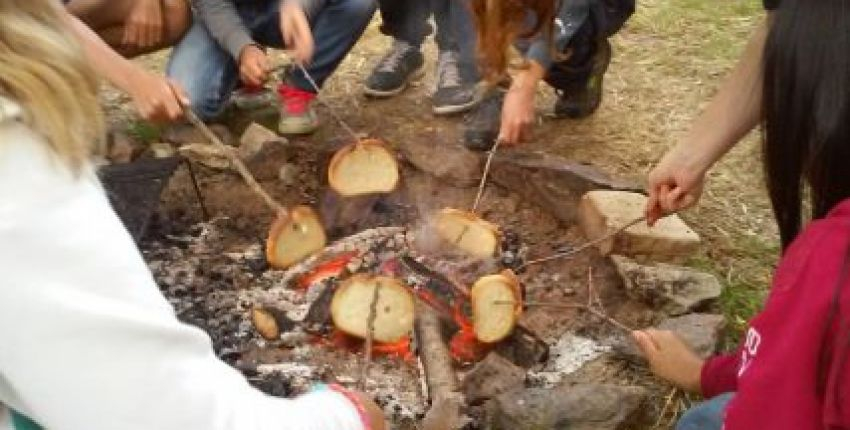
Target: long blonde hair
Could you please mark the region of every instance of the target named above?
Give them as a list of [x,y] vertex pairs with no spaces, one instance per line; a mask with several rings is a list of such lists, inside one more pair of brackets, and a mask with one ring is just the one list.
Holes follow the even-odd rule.
[[87,162],[95,151],[100,149],[104,129],[102,114],[98,104],[97,91],[98,83],[92,70],[87,66],[82,50],[70,32],[70,25],[56,0],[1,0],[0,5],[0,95],[10,98],[21,105],[24,111],[24,120],[35,130],[44,136],[54,153],[76,171]]

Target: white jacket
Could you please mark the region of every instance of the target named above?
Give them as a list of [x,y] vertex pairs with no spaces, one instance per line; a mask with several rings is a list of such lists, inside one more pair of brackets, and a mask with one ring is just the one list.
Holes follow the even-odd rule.
[[215,357],[208,336],[199,329],[180,323],[159,290],[129,235],[109,205],[91,165],[77,178],[52,154],[43,139],[19,120],[20,108],[0,96],[0,430],[12,426],[3,404],[51,430],[361,430],[359,413],[343,395],[328,390],[289,400],[270,397],[250,387],[239,373]]

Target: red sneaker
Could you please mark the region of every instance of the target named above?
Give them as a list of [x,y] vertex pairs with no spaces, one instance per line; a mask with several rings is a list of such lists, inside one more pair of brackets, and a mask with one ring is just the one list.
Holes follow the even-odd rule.
[[312,105],[316,97],[315,93],[309,92],[296,87],[284,84],[280,84],[278,88],[278,92],[280,103],[280,117],[278,128],[280,133],[286,135],[291,135],[308,134],[313,132],[318,128],[319,124],[317,116]]

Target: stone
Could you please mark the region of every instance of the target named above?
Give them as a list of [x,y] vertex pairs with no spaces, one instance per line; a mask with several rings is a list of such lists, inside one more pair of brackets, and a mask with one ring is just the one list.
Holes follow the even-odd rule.
[[514,390],[504,393],[488,403],[488,430],[616,430],[634,421],[636,416],[641,413],[640,407],[647,396],[646,389],[634,386],[621,386],[602,384],[583,384],[579,385],[562,385],[554,389],[534,388]]
[[582,196],[589,191],[598,189],[638,191],[642,189],[637,183],[613,178],[596,167],[571,161],[561,157],[541,152],[528,152],[508,150],[502,150],[494,158],[490,175],[493,182],[519,194],[525,199],[535,203],[554,215],[561,222],[571,225],[576,221],[577,209]]
[[[696,354],[702,358],[708,358],[716,352],[721,333],[725,326],[725,320],[722,315],[710,314],[690,314],[683,316],[666,319],[656,326],[656,329],[670,331],[676,334],[693,349]],[[624,337],[613,346],[616,352],[628,360],[638,362],[642,361],[643,357],[634,341],[631,337]]]
[[[632,256],[644,256],[658,260],[676,260],[693,254],[700,245],[700,237],[677,216],[673,214],[658,221],[655,226],[650,227],[643,222],[634,225],[612,237],[599,243],[597,246],[602,255],[614,253]],[[644,215],[647,198],[643,194],[621,191],[597,190],[586,193],[581,200],[578,217],[580,226],[588,240],[595,240],[613,232],[640,217]]]
[[722,285],[714,275],[685,267],[662,263],[656,263],[649,265],[642,265],[624,256],[612,255],[611,259],[623,280],[626,292],[629,297],[647,304],[655,309],[668,315],[675,316],[680,315],[703,308],[717,300],[722,292]]
[[465,149],[459,142],[451,141],[441,141],[435,136],[429,136],[427,130],[424,134],[418,134],[403,142],[399,142],[399,149],[404,159],[418,169],[455,186],[462,187],[474,186],[479,183],[483,170],[483,154]]
[[112,132],[109,137],[107,151],[107,159],[114,164],[121,164],[130,162],[143,152],[143,146],[124,133],[120,132]]
[[220,170],[226,170],[230,168],[230,162],[224,153],[223,150],[210,144],[194,143],[181,146],[177,152],[193,162],[199,163],[210,168]]
[[287,141],[268,128],[256,123],[252,123],[246,128],[239,141],[238,155],[244,160],[250,160],[260,155],[268,147],[272,145],[281,144]]
[[461,382],[461,386],[467,401],[471,404],[477,404],[522,385],[525,378],[525,370],[511,362],[497,353],[491,352],[480,362],[475,365],[465,376]]
[[300,170],[296,164],[292,163],[285,163],[278,169],[278,180],[285,184],[290,185],[294,185],[297,181]]
[[148,148],[148,153],[154,158],[167,158],[175,156],[177,154],[177,150],[169,143],[151,143]]
[[[196,143],[212,144],[202,132],[190,124],[175,124],[168,127],[163,131],[162,136],[163,140],[176,145],[180,145]],[[234,141],[233,135],[226,126],[219,124],[209,124],[208,127],[225,145],[232,145]]]

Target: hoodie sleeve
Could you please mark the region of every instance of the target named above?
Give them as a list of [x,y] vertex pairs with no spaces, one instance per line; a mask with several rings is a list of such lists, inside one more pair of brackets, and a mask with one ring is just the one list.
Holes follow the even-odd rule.
[[[590,17],[590,0],[574,0],[561,2],[553,27],[554,35],[546,31],[542,32],[529,41],[530,44],[525,57],[536,62],[547,69],[554,63],[553,52],[562,53],[579,28]],[[531,18],[531,24],[537,18]]]
[[740,364],[740,352],[735,352],[730,354],[717,356],[708,359],[703,366],[701,373],[701,389],[703,397],[707,398],[711,398],[724,393],[737,391],[737,375]]
[[217,359],[205,332],[180,322],[159,291],[138,250],[112,210],[92,170],[73,175],[51,154],[42,138],[20,122],[0,122],[0,234],[0,384],[0,402],[52,430],[186,430],[363,430],[358,409],[342,394],[332,391],[317,392],[292,400],[270,397],[252,388],[239,372]]
[[229,0],[191,0],[199,20],[208,30],[214,39],[231,55],[234,60],[238,61],[242,50],[245,46],[254,43],[249,31],[238,14],[235,5]]

